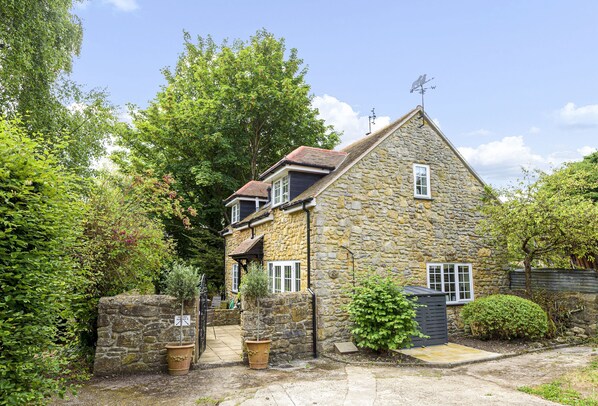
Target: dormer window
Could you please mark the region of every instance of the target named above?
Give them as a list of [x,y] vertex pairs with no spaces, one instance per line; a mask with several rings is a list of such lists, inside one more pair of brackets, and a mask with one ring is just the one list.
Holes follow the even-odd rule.
[[287,175],[277,180],[272,183],[272,207],[280,205],[289,201],[289,176]]
[[422,198],[429,199],[431,198],[430,181],[430,169],[428,165],[418,164],[413,164],[414,188],[414,198]]
[[231,208],[231,225],[240,221],[240,203],[235,203]]

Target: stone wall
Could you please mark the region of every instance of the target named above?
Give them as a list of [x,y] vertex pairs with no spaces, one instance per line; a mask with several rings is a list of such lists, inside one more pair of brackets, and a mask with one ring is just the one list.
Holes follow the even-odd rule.
[[240,312],[238,308],[233,309],[214,309],[214,314],[213,325],[215,326],[240,325]]
[[[372,270],[380,272],[388,271],[401,276],[409,285],[427,286],[427,263],[467,263],[472,265],[474,295],[477,297],[498,292],[501,286],[507,285],[507,276],[493,248],[486,246],[475,228],[482,216],[477,209],[480,204],[484,186],[464,164],[447,142],[429,124],[420,128],[421,119],[415,118],[383,141],[319,195],[313,213],[315,224],[312,247],[315,257],[312,262],[314,290],[318,297],[318,338],[324,352],[332,350],[334,342],[350,339],[348,318],[341,306],[349,301],[345,293],[353,279],[352,258],[342,246],[348,247],[355,255],[356,272]],[[431,199],[414,198],[413,163],[427,164],[430,168]]]
[[[298,293],[280,293],[260,300],[260,314],[261,338],[268,338],[272,340],[270,355],[270,362],[276,364],[290,361],[294,359],[300,359],[312,357],[312,322],[311,295],[304,292]],[[243,341],[257,339],[257,308],[254,302],[244,300],[241,316],[241,328]]]
[[[94,375],[124,374],[128,373],[165,371],[167,367],[165,344],[174,343],[179,341],[180,327],[174,325],[174,315],[180,315],[180,303],[170,296],[154,295],[133,296],[127,295],[101,298],[98,307],[98,338],[94,366]],[[191,325],[184,328],[184,342],[196,342],[197,332],[197,310],[196,301],[186,303],[184,314],[191,315]]]

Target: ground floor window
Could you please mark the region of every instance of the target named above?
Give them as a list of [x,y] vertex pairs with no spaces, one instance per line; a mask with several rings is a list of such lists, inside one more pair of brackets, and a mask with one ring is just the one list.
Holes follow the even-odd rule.
[[270,289],[272,293],[287,292],[299,292],[301,289],[300,261],[273,261],[268,263],[268,273],[270,284]]
[[231,276],[232,284],[232,292],[238,292],[239,284],[239,265],[240,264],[236,263],[232,265],[232,272]]
[[427,265],[428,283],[428,288],[447,293],[447,303],[461,303],[473,300],[473,291],[472,268],[471,264],[455,263],[432,263]]

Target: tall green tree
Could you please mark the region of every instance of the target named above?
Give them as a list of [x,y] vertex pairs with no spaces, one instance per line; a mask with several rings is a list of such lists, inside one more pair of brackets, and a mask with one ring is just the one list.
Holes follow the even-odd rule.
[[332,148],[340,138],[317,117],[318,111],[311,107],[310,89],[305,80],[306,70],[295,49],[287,50],[284,41],[263,30],[258,32],[246,42],[238,40],[230,44],[226,41],[219,45],[210,38],[199,38],[194,43],[186,32],[184,38],[185,49],[173,70],[164,69],[166,83],[146,110],[133,109],[134,129],[121,138],[121,144],[130,150],[129,165],[154,168],[159,173],[172,173],[178,182],[179,192],[189,204],[198,209],[195,232],[191,235],[171,229],[184,256],[189,256],[193,250],[202,250],[212,257],[219,256],[219,262],[211,265],[215,275],[221,275],[222,243],[217,234],[224,224],[225,214],[221,201],[249,180],[254,179],[263,171],[293,149],[301,145]]
[[[509,259],[515,263],[524,262],[526,292],[530,297],[532,293],[531,271],[533,266],[541,264],[550,264],[562,266],[568,263],[570,254],[582,258],[598,251],[598,205],[582,194],[570,193],[575,190],[583,190],[586,186],[584,177],[565,176],[558,171],[552,175],[540,174],[536,180],[528,173],[518,186],[500,190],[489,189],[481,212],[487,217],[480,224],[482,232],[498,241],[506,242]],[[494,196],[503,196],[506,200],[502,203]]]
[[110,135],[118,130],[118,121],[115,107],[110,104],[105,91],[97,89],[86,91],[69,79],[73,58],[79,54],[82,38],[82,29],[80,21],[72,12],[73,5],[79,0],[4,0],[0,9],[0,114],[9,118],[19,117],[31,135],[38,132],[47,146],[53,149],[57,144],[62,147],[53,151],[64,165],[82,175],[88,175],[91,164],[105,153],[105,147]]
[[42,145],[28,137],[20,122],[0,119],[0,404],[39,404],[47,397],[64,391],[65,385],[61,377],[66,371],[67,354],[76,342],[76,335],[71,330],[75,317],[73,303],[79,301],[85,286],[84,274],[73,257],[82,235],[81,223],[84,211],[83,203],[79,196],[73,176],[59,165],[56,158]]

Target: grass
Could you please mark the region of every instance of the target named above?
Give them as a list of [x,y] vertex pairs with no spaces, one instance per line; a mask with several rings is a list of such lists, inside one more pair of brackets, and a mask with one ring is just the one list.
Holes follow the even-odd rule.
[[203,406],[216,406],[220,404],[224,399],[223,398],[215,399],[208,396],[204,397],[202,397],[197,399],[195,403],[198,405]]
[[582,406],[598,406],[598,360],[593,360],[587,367],[565,374],[560,378],[549,383],[532,387],[525,386],[517,389],[523,392],[539,396],[545,399],[565,405]]

